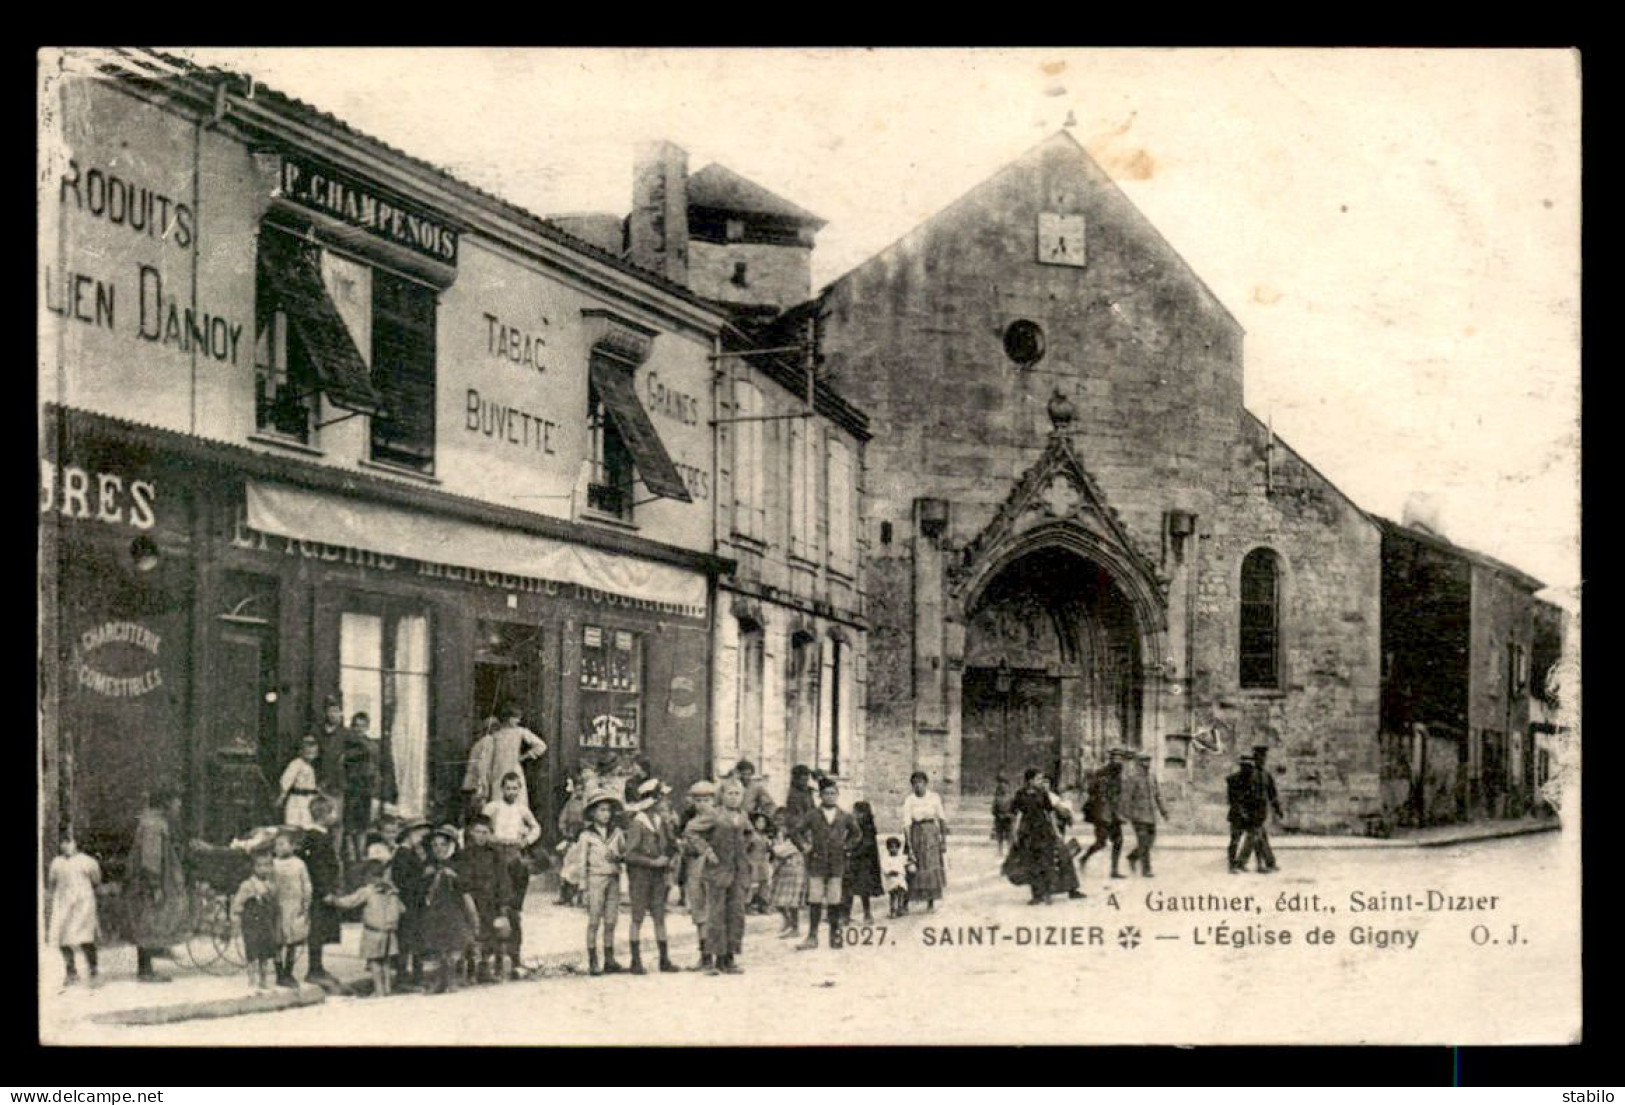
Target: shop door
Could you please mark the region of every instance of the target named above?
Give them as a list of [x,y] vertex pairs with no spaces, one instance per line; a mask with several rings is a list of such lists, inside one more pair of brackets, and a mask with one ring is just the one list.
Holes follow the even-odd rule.
[[556,780],[553,765],[557,763],[559,741],[545,720],[541,690],[542,636],[539,627],[513,623],[481,621],[474,666],[470,724],[471,740],[477,738],[487,719],[498,716],[504,703],[515,702],[523,714],[523,724],[543,738],[549,748],[544,758],[525,762],[524,771],[532,809],[544,829],[556,822],[558,802],[553,794]]
[[274,698],[267,699],[275,684],[274,640],[270,626],[246,622],[222,624],[219,629],[215,654],[213,692],[210,699],[212,757],[209,770],[209,791],[205,805],[205,834],[208,839],[222,843],[258,826],[280,823],[282,814],[275,808],[278,754],[287,750],[276,748]]
[[1046,770],[1054,781],[1060,767],[1060,680],[1032,672],[1007,672],[973,667],[964,673],[962,688],[961,792],[965,794],[991,794],[996,776],[1003,774],[1013,785],[1019,785],[1022,772],[1030,766]]

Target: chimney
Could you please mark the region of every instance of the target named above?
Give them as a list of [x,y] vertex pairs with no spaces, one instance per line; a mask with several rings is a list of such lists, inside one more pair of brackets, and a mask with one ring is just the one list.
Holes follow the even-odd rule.
[[686,288],[688,281],[687,156],[683,149],[670,142],[662,140],[640,144],[635,157],[633,207],[628,220],[628,257],[634,263]]
[[1442,509],[1438,500],[1434,495],[1423,492],[1413,492],[1407,499],[1403,507],[1402,524],[1410,528],[1417,529],[1434,536],[1444,538],[1445,534],[1441,522]]

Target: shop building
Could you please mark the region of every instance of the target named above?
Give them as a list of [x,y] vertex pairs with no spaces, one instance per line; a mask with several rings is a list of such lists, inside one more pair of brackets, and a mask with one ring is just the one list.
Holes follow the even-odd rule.
[[721,580],[713,615],[713,763],[719,774],[748,758],[777,798],[796,763],[818,768],[842,781],[848,802],[864,795],[868,638],[861,573],[863,538],[859,524],[869,420],[832,387],[821,366],[816,318],[797,310],[811,295],[810,257],[823,219],[716,163],[690,174],[685,150],[664,140],[640,147],[634,164],[633,209],[623,221],[612,215],[580,215],[558,221],[609,248],[619,243],[632,260],[688,288],[729,315],[716,372],[718,551],[736,570]]
[[190,831],[216,840],[266,817],[271,786],[330,693],[342,693],[346,716],[365,710],[393,750],[402,813],[438,815],[454,809],[467,751],[479,722],[511,697],[550,747],[529,781],[538,816],[550,824],[563,778],[585,758],[642,751],[664,777],[683,785],[712,768],[712,650],[718,583],[733,567],[719,552],[714,374],[727,314],[692,292],[239,75],[198,69],[151,51],[70,52],[43,65],[40,223],[41,772],[46,832],[67,821],[104,852],[119,850],[148,791],[179,787]]

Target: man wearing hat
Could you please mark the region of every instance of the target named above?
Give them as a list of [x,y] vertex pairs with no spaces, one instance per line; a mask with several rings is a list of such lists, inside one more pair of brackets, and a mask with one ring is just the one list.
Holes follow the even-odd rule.
[[1156,819],[1159,813],[1166,821],[1167,815],[1157,781],[1150,771],[1152,755],[1143,751],[1135,754],[1133,767],[1126,771],[1122,790],[1121,815],[1132,823],[1135,834],[1136,846],[1128,856],[1130,867],[1147,877],[1153,877],[1151,866],[1151,853],[1156,831]]
[[351,733],[344,723],[342,698],[337,692],[326,696],[323,704],[324,718],[312,728],[307,736],[315,741],[318,747],[318,754],[315,762],[317,785],[322,792],[340,802],[340,819],[342,823],[342,797],[345,791],[344,747]]
[[1253,747],[1253,756],[1256,766],[1258,793],[1258,818],[1254,832],[1257,852],[1264,873],[1273,873],[1278,870],[1274,854],[1269,839],[1268,824],[1269,814],[1272,810],[1276,817],[1284,817],[1275,780],[1267,768],[1268,745],[1260,744]]
[[740,759],[734,769],[734,775],[744,787],[744,800],[742,809],[748,819],[759,813],[763,814],[771,819],[776,811],[776,806],[763,783],[757,777],[755,765],[750,760]]
[[661,798],[671,790],[657,778],[648,778],[639,785],[636,800],[627,808],[631,816],[625,831],[625,862],[627,867],[631,915],[629,936],[630,952],[630,974],[646,974],[641,958],[640,938],[643,919],[646,913],[652,915],[659,956],[658,968],[662,973],[679,970],[671,963],[665,921],[668,878],[676,843],[675,829],[669,817],[658,808]]
[[[1226,777],[1226,785],[1230,836],[1227,852],[1229,873],[1238,873],[1244,869],[1248,858],[1256,852],[1256,825],[1261,818],[1255,762],[1250,754],[1240,757],[1238,770]],[[1258,864],[1262,869],[1263,863],[1261,856]]]
[[1111,878],[1122,878],[1119,865],[1123,844],[1122,822],[1119,809],[1122,795],[1124,750],[1115,748],[1110,750],[1107,763],[1090,774],[1087,787],[1084,816],[1094,829],[1094,841],[1078,860],[1078,867],[1081,880],[1084,867],[1090,856],[1111,844]]

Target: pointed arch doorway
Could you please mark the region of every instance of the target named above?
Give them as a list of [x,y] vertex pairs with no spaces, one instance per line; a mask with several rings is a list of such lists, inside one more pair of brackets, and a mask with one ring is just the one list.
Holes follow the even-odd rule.
[[961,791],[967,794],[990,794],[1000,773],[1015,784],[1028,766],[1046,770],[1059,788],[1078,786],[1084,766],[1098,762],[1110,746],[1141,746],[1144,684],[1140,635],[1133,605],[1104,565],[1073,549],[1050,545],[1031,550],[1005,564],[972,597],[967,609],[964,666],[961,684]]

